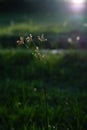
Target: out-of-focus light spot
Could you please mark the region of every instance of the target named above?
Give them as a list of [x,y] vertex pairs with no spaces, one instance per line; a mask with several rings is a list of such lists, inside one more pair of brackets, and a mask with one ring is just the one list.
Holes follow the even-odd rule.
[[38,91],[37,90],[37,88],[34,88],[34,92]]
[[72,38],[68,38],[67,41],[70,43],[72,43]]
[[87,23],[85,23],[84,22],[83,27],[87,27]]
[[80,36],[77,36],[76,39],[78,42],[80,40]]
[[66,20],[63,24],[64,27],[68,25],[68,22]]
[[10,26],[14,26],[14,24],[15,24],[13,20],[11,21],[10,22]]

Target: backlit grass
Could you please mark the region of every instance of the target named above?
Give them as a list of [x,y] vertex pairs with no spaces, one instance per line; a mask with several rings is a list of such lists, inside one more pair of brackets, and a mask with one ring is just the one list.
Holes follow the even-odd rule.
[[35,24],[30,22],[28,23],[18,23],[20,24],[17,23],[11,26],[11,25],[3,27],[0,27],[0,36],[3,36],[8,35],[6,36],[15,35],[21,35],[19,34],[24,35],[25,34],[26,35],[31,32],[31,33],[35,33],[33,34],[37,33],[38,34],[43,32],[46,33],[51,33],[55,34],[56,33],[60,33],[69,32],[70,30],[70,28],[64,27],[63,26],[59,24],[53,24],[55,25],[51,24],[47,25],[49,24],[46,25],[42,24]]

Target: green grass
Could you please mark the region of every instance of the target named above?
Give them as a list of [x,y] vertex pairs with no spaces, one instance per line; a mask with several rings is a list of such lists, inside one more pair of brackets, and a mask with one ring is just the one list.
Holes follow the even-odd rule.
[[[45,17],[43,13],[42,15],[40,14],[10,14],[4,15],[6,14],[2,15],[3,20],[0,23],[0,48],[14,48],[16,46],[16,42],[20,36],[26,37],[29,36],[30,32],[33,36],[33,38],[37,38],[37,36],[41,35],[43,32],[48,40],[48,42],[50,42],[49,39],[50,36],[59,35],[59,33],[65,33],[70,31],[71,30],[70,26],[69,28],[63,26],[63,23],[59,22],[58,21],[57,19],[55,23],[55,16],[52,16],[54,20],[53,22],[51,16],[48,17],[47,14]],[[39,19],[41,20],[38,20]]]
[[21,50],[17,49],[19,50],[8,50],[6,51],[0,50],[0,105],[0,129],[3,130],[14,130],[12,129],[21,130],[46,130],[45,128],[46,118],[45,113],[46,115],[44,88],[46,88],[47,94],[47,100],[48,122],[48,130],[54,129],[57,130],[64,130],[68,129],[73,130],[86,130],[87,128],[87,107],[86,103],[87,99],[87,85],[86,81],[87,73],[87,53],[85,52],[77,51],[79,52],[74,51],[70,52],[64,52],[60,54],[55,54],[46,53],[45,60],[43,61],[44,60],[39,61],[39,60],[32,56],[30,52],[26,50]]
[[[16,12],[17,13],[13,13],[9,12],[11,13],[1,14],[0,27],[0,48],[15,48],[16,46],[16,42],[20,36],[26,37],[29,36],[30,32],[32,34],[35,41],[36,41],[37,36],[42,35],[40,34],[44,33],[46,38],[48,39],[47,44],[48,45],[43,47],[46,48],[54,49],[59,48],[75,48],[75,49],[83,47],[83,46],[79,44],[75,41],[71,44],[67,42],[67,40],[69,37],[73,37],[74,34],[79,36],[82,31],[82,33],[85,32],[86,34],[86,27],[83,27],[83,23],[81,21],[77,24],[74,24],[74,26],[71,25],[73,24],[71,18],[72,17],[74,16],[64,16],[60,17],[57,12],[55,13],[46,13],[48,14],[41,13],[43,14],[39,13],[34,14],[32,13],[23,13],[25,12],[20,13]],[[86,44],[85,47],[83,48],[86,48]],[[77,31],[77,35],[76,33]]]
[[53,34],[68,32],[70,31],[70,28],[64,27],[60,24],[48,24],[50,25],[46,24],[48,25],[44,24],[36,24],[30,21],[30,22],[21,23],[23,22],[19,23],[17,23],[11,26],[12,25],[8,26],[0,27],[1,28],[0,31],[0,36],[7,36],[5,35],[10,36],[16,35],[17,36],[26,34],[24,35],[26,35],[30,33],[37,34],[37,35],[41,33],[43,33],[50,34],[48,33]]
[[[23,35],[27,32],[28,33],[49,33],[56,34],[61,33],[68,32],[72,30],[75,30],[76,28],[76,26],[74,27],[73,28],[71,24],[70,17],[68,16],[59,17],[61,16],[57,14],[59,13],[50,13],[46,14],[42,13],[43,14],[37,13],[36,14],[30,13],[21,13],[15,12],[17,13],[13,13],[1,14],[2,20],[0,22],[0,36],[11,35],[21,35],[19,34]],[[68,22],[68,25],[66,26],[64,26],[65,21],[66,22]],[[78,27],[77,28],[78,30]],[[80,28],[81,30],[81,27]]]

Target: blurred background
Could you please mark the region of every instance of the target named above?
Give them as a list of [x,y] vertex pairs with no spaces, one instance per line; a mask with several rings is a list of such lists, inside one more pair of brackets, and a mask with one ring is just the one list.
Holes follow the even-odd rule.
[[39,0],[0,0],[0,47],[3,48],[12,48],[16,47],[16,42],[15,44],[16,39],[20,36],[25,36],[25,37],[31,33],[35,36],[40,35],[43,33],[45,34],[48,40],[47,46],[45,46],[45,49],[54,49],[65,48],[63,49],[70,48],[87,48],[86,41],[87,40],[86,35],[87,21],[86,16],[87,6],[86,8],[87,2],[87,1],[83,0],[76,0],[78,1],[73,0],[69,1],[70,0],[43,0],[45,1]]
[[[87,130],[87,49],[87,0],[0,0],[0,130]],[[34,43],[41,46],[40,51],[37,46],[31,52],[30,48],[21,48],[17,46],[17,41],[22,44],[26,41],[26,37],[30,36],[30,33],[33,37]],[[42,42],[38,40],[38,36],[44,36],[46,40]],[[33,45],[31,42],[29,47]]]

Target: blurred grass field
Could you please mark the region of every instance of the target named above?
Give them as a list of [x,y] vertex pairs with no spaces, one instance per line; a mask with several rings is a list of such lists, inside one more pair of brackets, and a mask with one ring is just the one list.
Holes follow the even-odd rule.
[[[0,130],[45,130],[46,117],[45,116],[46,113],[45,108],[45,103],[44,86],[47,91],[47,97],[48,119],[48,130],[86,130],[87,128],[87,104],[86,106],[87,98],[87,54],[86,50],[62,50],[61,53],[52,54],[50,50],[45,52],[45,59],[40,61],[41,60],[37,59],[32,55],[30,50],[17,48],[16,42],[20,36],[27,37],[31,32],[35,36],[39,35],[43,33],[48,37],[48,35],[55,36],[56,34],[57,38],[60,34],[66,35],[64,34],[66,33],[70,34],[71,31],[79,29],[79,26],[81,31],[86,31],[86,28],[80,26],[81,22],[77,27],[77,23],[73,28],[72,24],[67,24],[70,19],[69,19],[67,15],[67,21],[56,14],[57,15],[51,14],[39,14],[37,15],[20,13],[14,14],[2,14],[0,21]],[[13,47],[12,44],[14,44],[15,49],[9,47]],[[54,44],[56,42],[50,41]],[[65,47],[67,45],[64,43]]]
[[46,14],[47,15],[43,14],[22,14],[18,13],[20,14],[6,14],[5,16],[5,14],[1,16],[3,18],[0,21],[0,36],[7,35],[17,35],[22,34],[22,35],[26,33],[26,32],[29,33],[43,33],[41,32],[45,33],[43,32],[50,33],[55,33],[67,31],[70,29],[66,27],[65,27],[61,24],[61,20],[57,18],[57,14],[56,17],[53,13],[53,16],[49,14],[48,15]]
[[[56,13],[46,13],[48,14],[42,13],[35,14],[29,13],[22,13],[18,12],[20,13],[12,13],[0,14],[1,18],[0,21],[0,48],[15,48],[16,46],[16,42],[20,36],[26,37],[30,34],[32,34],[34,38],[44,33],[47,39],[48,39],[47,46],[48,46],[47,49],[49,48],[52,49],[65,48],[63,49],[69,48],[67,49],[74,48],[82,48],[84,45],[85,44],[85,47],[83,48],[87,48],[86,39],[86,29],[87,31],[85,24],[86,26],[86,21],[78,21],[80,22],[72,20],[72,17],[67,15],[60,17],[60,15]],[[76,37],[78,36],[82,37],[81,40],[82,38],[81,44],[78,44],[78,41],[75,40],[75,36]],[[72,44],[68,43],[68,38],[74,38],[74,40]],[[83,39],[85,39],[85,43],[82,43],[84,42]]]
[[87,107],[86,103],[87,99],[87,78],[86,80],[87,74],[87,52],[85,51],[78,51],[63,52],[59,54],[55,54],[47,53],[45,55],[45,60],[40,61],[33,56],[28,50],[22,50],[18,49],[16,50],[12,50],[2,51],[1,49],[0,54],[0,74],[1,72],[0,79],[0,129],[3,130],[15,129],[18,130],[44,130],[45,128],[45,120],[46,122],[45,113],[45,106],[44,87],[46,87],[47,91],[47,96],[48,118],[48,130],[54,129],[59,130],[64,130],[68,129],[73,130],[86,130],[87,126],[87,112],[86,114]]
[[[0,25],[0,36],[3,35],[11,35],[15,34],[17,35],[19,34],[28,32],[28,33],[32,32],[30,33],[39,33],[43,32],[44,34],[44,32],[49,33],[62,33],[74,30],[75,29],[82,29],[82,27],[85,22],[86,21],[79,21],[77,25],[77,21],[73,21],[71,16],[67,14],[67,15],[60,17],[60,16],[57,12],[55,13],[51,13],[49,12],[45,14],[46,13],[40,13],[42,14],[38,13],[35,14],[31,13],[22,13],[18,12],[16,13],[11,13],[1,14]],[[74,25],[74,26],[71,25],[75,24]],[[84,27],[83,28],[84,30]]]

